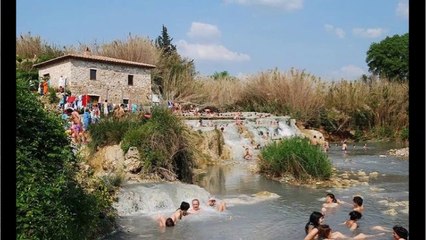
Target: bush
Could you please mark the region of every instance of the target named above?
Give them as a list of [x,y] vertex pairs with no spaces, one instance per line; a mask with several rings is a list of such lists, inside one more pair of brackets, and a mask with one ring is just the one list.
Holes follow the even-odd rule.
[[72,153],[69,142],[63,130],[60,119],[56,116],[43,110],[42,104],[30,90],[25,79],[17,79],[16,118],[16,239],[85,239],[95,237],[104,221],[98,217],[100,212],[106,212],[112,208],[110,204],[105,204],[105,199],[95,194],[87,194],[83,188],[74,180],[76,158]]
[[59,99],[56,94],[56,90],[52,87],[49,87],[48,90],[48,95],[49,103],[51,104],[60,102],[59,101]]
[[286,139],[279,142],[275,142],[267,146],[261,150],[259,158],[259,168],[261,172],[269,174],[273,176],[281,176],[289,174],[299,180],[304,180],[312,177],[324,180],[330,178],[332,173],[332,165],[326,154],[322,151],[320,147],[313,145],[311,145],[308,139],[297,137]]
[[128,131],[131,128],[135,129],[138,126],[143,125],[143,121],[138,118],[131,118],[127,117],[119,121],[115,120],[112,118],[101,119],[100,123],[90,125],[89,133],[90,131],[91,140],[88,145],[92,154],[98,149],[96,148],[110,145],[119,144],[123,140],[124,136]]
[[147,121],[144,125],[134,127],[125,133],[121,147],[125,153],[132,146],[137,147],[144,163],[144,168],[146,172],[155,171],[156,168],[160,167],[176,173],[179,179],[185,182],[192,183],[192,167],[193,163],[192,148],[188,140],[188,130],[182,121],[172,114],[168,109],[158,107],[153,109],[152,114],[152,118]]
[[404,141],[409,139],[409,128],[405,128],[401,130],[400,137],[401,140],[405,140]]

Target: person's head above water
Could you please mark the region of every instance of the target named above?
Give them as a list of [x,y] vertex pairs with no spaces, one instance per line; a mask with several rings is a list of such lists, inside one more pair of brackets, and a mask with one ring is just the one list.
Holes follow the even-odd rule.
[[315,226],[316,226],[320,225],[321,221],[321,217],[322,218],[325,216],[320,212],[315,211],[311,213],[309,221],[311,223]]
[[[399,238],[407,239],[409,234],[408,231],[408,230],[401,226],[397,225],[393,226],[393,231],[394,239],[401,239]],[[397,235],[395,238],[395,234]]]
[[210,206],[214,206],[216,203],[216,199],[212,197],[211,196],[208,200],[208,205]]
[[200,210],[200,203],[198,199],[193,199],[192,202],[192,209],[196,211]]
[[336,199],[334,194],[330,193],[327,193],[326,196],[326,198],[330,198],[331,200],[331,202],[336,203],[337,203],[337,199]]
[[362,214],[360,212],[356,211],[352,211],[349,213],[350,219],[351,220],[355,220],[355,221],[360,219],[362,216]]
[[166,219],[165,223],[166,227],[171,227],[175,226],[175,224],[172,218],[170,218],[170,217]]
[[186,211],[190,208],[190,204],[188,202],[182,201],[180,206],[179,209],[185,211]]
[[360,196],[357,196],[353,197],[353,202],[359,206],[362,206],[363,204],[363,200]]
[[329,225],[325,224],[322,224],[318,226],[318,236],[320,239],[324,239],[329,238],[332,230]]

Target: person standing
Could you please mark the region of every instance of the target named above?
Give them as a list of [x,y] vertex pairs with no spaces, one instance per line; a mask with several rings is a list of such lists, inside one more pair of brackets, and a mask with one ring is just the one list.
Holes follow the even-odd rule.
[[43,95],[47,95],[48,91],[48,87],[49,87],[47,80],[46,79],[43,83]]
[[105,100],[103,106],[103,113],[105,117],[107,117],[109,112],[108,107],[108,100]]
[[62,75],[61,75],[58,81],[59,88],[61,88],[61,87],[65,89],[65,81]]
[[91,118],[92,124],[95,124],[99,122],[100,116],[100,111],[98,105],[99,104],[95,102],[92,107],[91,114]]
[[347,152],[347,148],[348,150],[347,143],[347,142],[348,141],[344,140],[342,146],[342,152],[343,150],[346,155]]

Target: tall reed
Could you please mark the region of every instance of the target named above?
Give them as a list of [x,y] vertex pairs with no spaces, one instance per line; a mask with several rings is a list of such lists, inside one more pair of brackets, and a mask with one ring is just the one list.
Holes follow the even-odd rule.
[[275,69],[250,76],[244,80],[232,78],[215,79],[209,78],[203,78],[201,91],[206,102],[215,106],[224,111],[228,110],[268,112],[276,114],[289,115],[302,123],[318,128],[323,127],[328,133],[347,135],[355,129],[355,135],[370,135],[366,137],[389,138],[397,138],[408,130],[408,83],[389,82],[384,80],[376,79],[372,81],[350,81],[344,80],[337,82],[326,82],[301,70],[291,69],[286,72],[281,72]]
[[228,110],[238,110],[234,104],[240,100],[241,92],[244,87],[244,82],[237,79],[228,77],[216,79],[205,77],[198,80],[201,85],[200,90],[200,94],[204,97],[203,102],[206,105],[211,106],[215,106],[223,111]]
[[34,36],[29,33],[20,35],[20,36],[16,38],[16,58],[17,68],[22,70],[29,71],[33,70],[33,64],[45,61],[63,55],[64,52],[58,46],[51,44],[47,43],[46,41],[42,40],[40,36]]
[[131,36],[130,34],[126,40],[114,40],[113,42],[100,45],[98,54],[104,56],[121,59],[155,65],[158,61],[161,53],[155,46],[153,42],[147,38],[136,36]]

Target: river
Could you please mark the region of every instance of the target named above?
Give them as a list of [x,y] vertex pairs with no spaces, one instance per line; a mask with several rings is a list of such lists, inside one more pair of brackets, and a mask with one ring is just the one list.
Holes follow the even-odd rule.
[[[123,186],[116,207],[120,215],[118,222],[121,229],[104,238],[113,240],[122,239],[277,239],[297,240],[305,238],[304,227],[312,211],[320,211],[327,192],[332,192],[339,199],[350,204],[344,204],[328,212],[324,221],[334,229],[350,236],[358,233],[373,234],[380,233],[369,228],[378,225],[390,228],[397,223],[408,229],[408,160],[386,155],[388,149],[404,147],[395,143],[368,143],[368,149],[363,149],[364,142],[349,146],[349,150],[346,154],[342,152],[339,145],[331,143],[328,155],[333,164],[338,170],[369,173],[378,172],[377,177],[371,178],[368,182],[345,188],[318,188],[290,185],[271,180],[250,171],[255,163],[255,160],[243,160],[242,155],[241,144],[248,144],[248,140],[238,134],[233,122],[229,122],[224,131],[225,143],[233,148],[233,158],[211,167],[198,177],[196,184],[171,183],[145,184],[128,184]],[[178,207],[181,201],[191,202],[192,198],[199,198],[202,202],[201,206],[204,211],[197,215],[189,215],[172,228],[160,229],[155,219],[159,215],[168,216]],[[342,223],[349,218],[353,195],[363,196],[365,210],[357,230],[350,232]],[[204,205],[210,195],[227,203],[227,210],[220,213]],[[296,134],[292,129],[281,126],[282,134]],[[384,235],[373,239],[391,239],[391,232]],[[256,194],[265,191],[273,194],[266,197]],[[192,126],[196,128],[195,123],[191,122]]]

